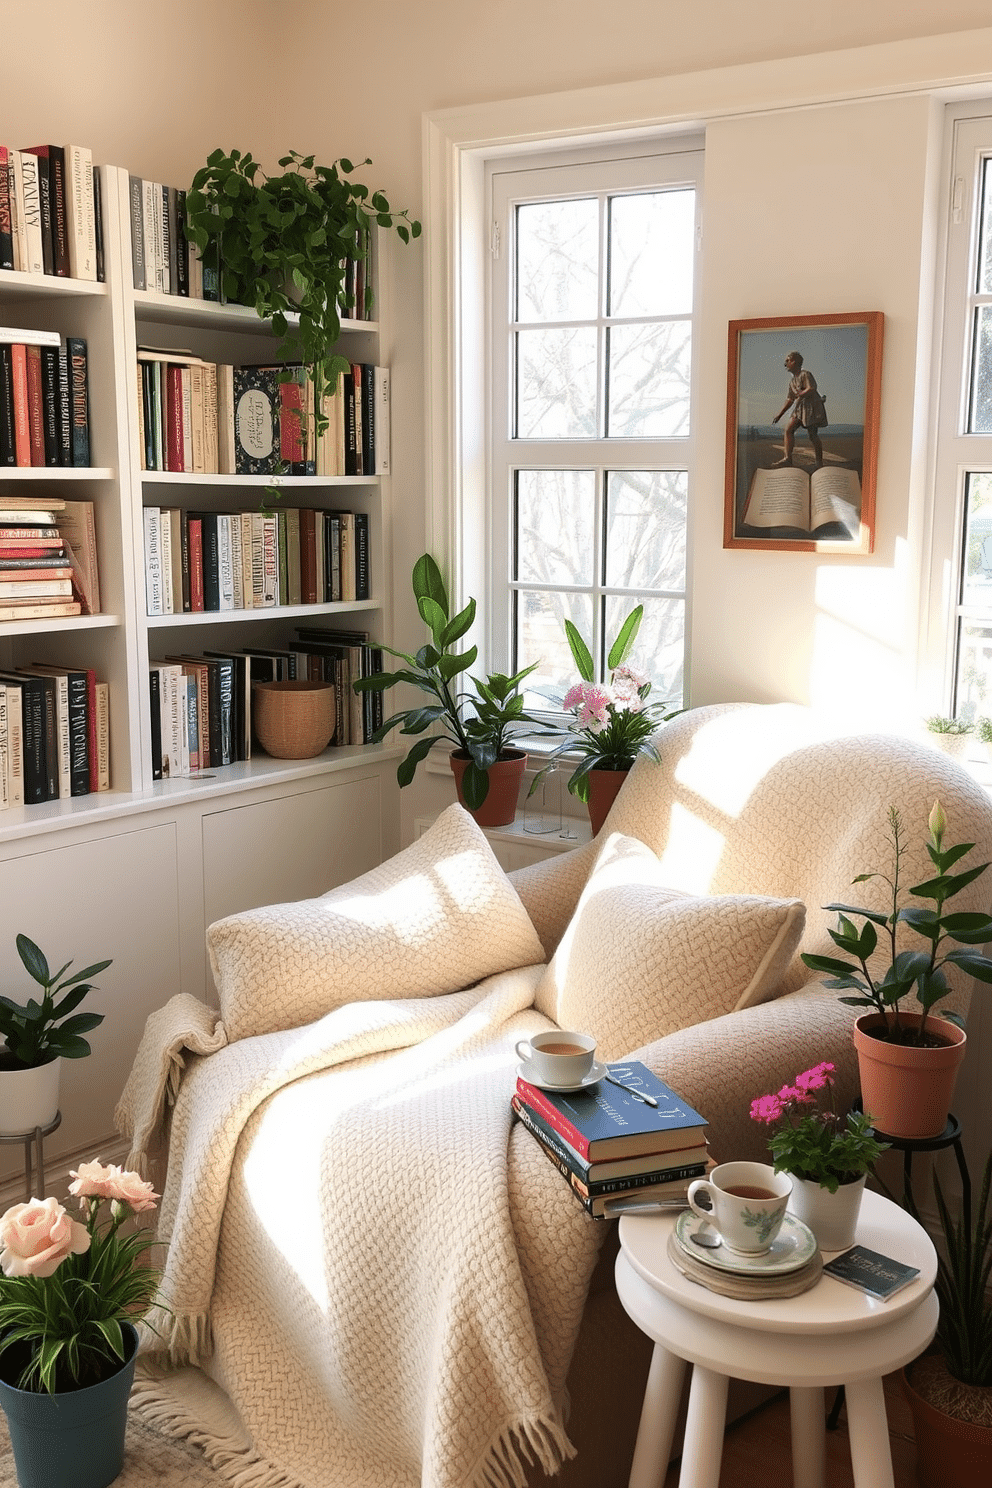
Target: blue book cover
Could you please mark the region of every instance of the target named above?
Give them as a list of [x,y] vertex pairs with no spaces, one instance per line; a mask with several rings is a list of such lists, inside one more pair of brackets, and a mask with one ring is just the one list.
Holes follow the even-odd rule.
[[[638,1060],[611,1063],[608,1070],[627,1090],[605,1079],[579,1091],[566,1092],[541,1089],[518,1077],[517,1093],[553,1126],[580,1155],[590,1161],[676,1149],[685,1145],[688,1134],[707,1125],[706,1119]],[[657,1100],[657,1106],[645,1103],[628,1091],[640,1092]]]

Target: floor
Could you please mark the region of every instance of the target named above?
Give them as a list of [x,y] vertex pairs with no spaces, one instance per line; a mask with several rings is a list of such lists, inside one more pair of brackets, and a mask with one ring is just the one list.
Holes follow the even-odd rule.
[[[719,1488],[768,1488],[769,1484],[791,1484],[791,1451],[788,1396],[783,1393],[750,1416],[730,1427],[725,1439]],[[915,1444],[911,1414],[902,1394],[898,1373],[884,1380],[895,1488],[917,1488]],[[842,1408],[837,1429],[826,1433],[826,1488],[853,1488],[845,1414]],[[679,1464],[673,1464],[666,1478],[664,1488],[678,1488]],[[832,1405],[832,1392],[827,1391],[827,1409]]]

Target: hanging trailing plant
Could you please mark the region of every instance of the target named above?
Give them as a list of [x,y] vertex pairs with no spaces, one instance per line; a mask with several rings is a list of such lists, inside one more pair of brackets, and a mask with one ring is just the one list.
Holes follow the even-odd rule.
[[[317,433],[327,426],[322,411],[323,395],[336,385],[339,374],[349,368],[348,359],[333,352],[340,333],[340,311],[354,308],[354,298],[345,294],[346,259],[368,260],[371,228],[393,229],[404,244],[421,234],[421,224],[411,219],[407,211],[394,212],[384,194],[350,178],[356,166],[342,158],[327,166],[315,164],[315,157],[292,151],[279,160],[282,175],[266,176],[250,153],[215,149],[195,175],[186,197],[187,235],[201,253],[205,269],[216,271],[221,300],[252,306],[281,338],[280,356],[306,364],[312,370]],[[373,307],[372,288],[366,283],[363,307],[367,315]]]

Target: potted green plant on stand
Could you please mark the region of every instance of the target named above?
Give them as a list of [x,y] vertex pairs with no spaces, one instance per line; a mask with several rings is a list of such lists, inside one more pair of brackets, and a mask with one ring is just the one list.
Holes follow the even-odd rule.
[[[975,1485],[992,1482],[992,1303],[988,1291],[992,1270],[992,1217],[989,1209],[992,1186],[992,1153],[986,1162],[976,1206],[972,1207],[970,1184],[957,1215],[952,1212],[935,1173],[934,1186],[941,1231],[935,1288],[940,1310],[934,1346],[903,1370],[903,1386],[913,1414],[918,1456],[917,1474],[921,1488],[944,1488],[952,1484]],[[910,1199],[910,1207],[917,1219],[916,1207]]]
[[83,1163],[71,1176],[70,1193],[78,1200],[83,1222],[72,1218],[53,1196],[15,1205],[0,1217],[0,1400],[7,1417],[20,1488],[46,1488],[71,1483],[74,1488],[106,1488],[122,1471],[128,1402],[138,1342],[136,1326],[157,1294],[158,1274],[146,1263],[152,1232],[129,1224],[130,1217],[154,1209],[157,1196],[137,1174],[95,1162]]
[[91,1047],[83,1036],[103,1022],[103,1014],[74,1012],[93,987],[91,980],[113,963],[107,959],[68,976],[72,961],[53,974],[43,953],[25,934],[16,935],[17,952],[28,974],[42,989],[41,999],[31,998],[24,1005],[0,995],[0,1035],[5,1040],[0,1053],[0,1135],[22,1134],[50,1124],[58,1111],[61,1059],[86,1057]]
[[638,755],[643,754],[657,761],[658,755],[652,740],[660,725],[675,716],[679,710],[664,713],[661,705],[647,702],[653,684],[627,662],[643,618],[642,604],[628,613],[608,654],[609,683],[596,684],[594,663],[588,647],[572,621],[565,620],[566,637],[581,680],[567,691],[560,706],[575,716],[567,737],[552,753],[548,763],[531,784],[531,794],[561,754],[578,755],[578,761],[568,780],[568,791],[587,805],[593,834],[597,834]]
[[460,800],[482,826],[504,826],[513,820],[527,755],[510,742],[521,729],[547,727],[524,712],[520,684],[535,668],[534,664],[512,676],[496,673],[483,678],[469,677],[475,694],[459,689],[458,682],[477,659],[477,646],[460,653],[454,648],[475,622],[476,604],[472,597],[460,612],[451,618],[447,592],[438,565],[429,554],[423,554],[414,566],[412,583],[419,611],[431,633],[431,641],[412,656],[384,645],[382,649],[403,661],[404,667],[354,681],[355,691],[380,691],[405,682],[428,695],[431,701],[394,713],[371,736],[378,743],[397,727],[403,735],[421,735],[397,768],[399,785],[407,786],[439,737],[447,737],[454,747],[449,757]]
[[832,1093],[835,1065],[826,1061],[798,1074],[794,1084],[752,1101],[751,1119],[773,1128],[768,1144],[776,1172],[788,1172],[794,1185],[788,1208],[813,1231],[821,1250],[847,1249],[853,1242],[867,1175],[888,1144],[875,1137],[870,1113],[850,1111],[842,1115],[818,1105],[818,1092]]
[[[838,929],[828,933],[844,957],[802,953],[802,959],[809,968],[830,973],[825,986],[854,993],[839,999],[846,1004],[872,1010],[857,1019],[853,1035],[859,1060],[863,1104],[882,1133],[903,1138],[929,1138],[940,1134],[945,1127],[959,1067],[965,1052],[965,1034],[959,1018],[951,1010],[938,1017],[932,1011],[952,990],[945,968],[954,968],[985,983],[992,983],[992,961],[977,949],[992,939],[992,917],[982,912],[947,910],[948,902],[987,871],[987,862],[955,873],[951,870],[973,850],[972,842],[943,848],[947,820],[938,800],[931,809],[926,850],[937,873],[906,891],[921,903],[903,905],[900,871],[905,849],[900,816],[891,809],[889,823],[894,859],[893,874],[869,873],[858,875],[855,884],[879,878],[887,887],[888,907],[884,910],[830,903],[826,908],[838,914]],[[898,949],[896,937],[901,926],[921,937],[925,950]],[[907,1011],[900,1004],[914,989],[921,1012]],[[859,929],[850,916],[864,920]]]
[[[384,194],[351,178],[356,166],[344,158],[322,166],[311,156],[292,151],[280,159],[281,174],[266,176],[249,152],[214,150],[195,175],[186,198],[187,232],[207,266],[217,272],[221,299],[253,307],[283,339],[280,355],[301,361],[312,370],[318,432],[324,422],[321,412],[323,394],[337,383],[338,373],[349,370],[349,360],[333,351],[340,334],[340,313],[353,305],[345,293],[346,259],[367,259],[372,228],[392,229],[404,243],[420,235],[421,225],[405,212],[394,212]],[[372,309],[372,285],[366,284],[364,309]]]

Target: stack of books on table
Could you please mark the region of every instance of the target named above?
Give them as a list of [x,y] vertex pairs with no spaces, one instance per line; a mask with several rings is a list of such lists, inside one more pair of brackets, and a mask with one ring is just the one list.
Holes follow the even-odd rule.
[[[519,1076],[511,1104],[514,1111],[570,1185],[573,1194],[594,1217],[608,1217],[636,1204],[683,1205],[690,1181],[705,1175],[709,1166],[705,1120],[640,1061],[624,1061],[608,1065],[609,1072],[630,1089],[623,1089],[604,1079],[575,1092],[536,1087]],[[646,1104],[629,1091],[638,1091],[657,1100],[657,1106]]]

